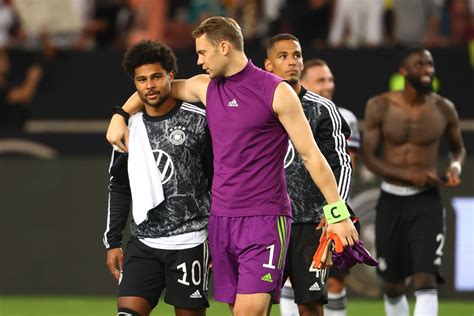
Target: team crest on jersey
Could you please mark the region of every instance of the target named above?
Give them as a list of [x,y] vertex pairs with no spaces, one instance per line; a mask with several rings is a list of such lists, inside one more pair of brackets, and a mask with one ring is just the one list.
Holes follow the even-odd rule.
[[157,167],[161,175],[161,179],[162,183],[163,184],[167,183],[171,178],[174,173],[174,165],[170,155],[164,151],[159,149],[153,151],[156,162]]
[[186,139],[185,128],[181,127],[182,126],[178,126],[170,129],[171,132],[169,138],[170,142],[175,145],[180,145],[184,143]]
[[289,142],[287,152],[285,156],[284,163],[284,167],[285,169],[289,166],[291,165],[295,158],[295,151],[294,147],[291,142],[290,140]]

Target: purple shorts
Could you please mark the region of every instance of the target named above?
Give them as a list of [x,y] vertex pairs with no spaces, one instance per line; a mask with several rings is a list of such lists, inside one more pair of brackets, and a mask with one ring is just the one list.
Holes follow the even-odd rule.
[[214,277],[214,298],[218,301],[233,304],[236,299],[236,294],[270,293],[274,302],[279,302],[281,291],[284,267],[291,226],[291,219],[285,216],[259,216],[237,217],[226,217],[210,215],[208,227],[209,237],[209,243],[212,261],[212,269]]

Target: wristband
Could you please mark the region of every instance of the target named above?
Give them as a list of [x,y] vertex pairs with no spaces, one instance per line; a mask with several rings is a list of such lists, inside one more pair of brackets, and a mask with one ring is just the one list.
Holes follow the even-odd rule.
[[127,125],[130,117],[130,114],[125,111],[122,107],[118,106],[117,106],[113,108],[113,114],[117,114],[121,115],[124,119]]
[[323,209],[327,223],[331,224],[342,221],[350,217],[350,214],[344,201],[341,200],[337,202],[323,206]]
[[460,162],[458,161],[453,161],[450,166],[451,169],[456,169],[456,170],[459,176],[460,174],[461,176],[462,167]]

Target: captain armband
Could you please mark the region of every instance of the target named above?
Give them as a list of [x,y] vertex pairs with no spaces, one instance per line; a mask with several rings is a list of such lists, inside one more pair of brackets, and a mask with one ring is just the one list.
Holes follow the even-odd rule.
[[328,224],[331,224],[339,222],[344,220],[350,217],[350,214],[347,207],[345,202],[341,200],[340,201],[330,204],[323,206],[323,209],[326,220]]

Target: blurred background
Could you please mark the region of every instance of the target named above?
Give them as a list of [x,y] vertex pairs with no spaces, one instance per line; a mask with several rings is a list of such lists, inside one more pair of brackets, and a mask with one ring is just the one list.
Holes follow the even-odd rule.
[[[0,265],[0,295],[115,295],[116,287],[106,267],[102,235],[105,228],[109,161],[111,149],[104,139],[112,108],[123,103],[134,90],[132,82],[120,67],[125,48],[145,38],[163,41],[175,50],[179,65],[178,79],[202,73],[197,65],[191,32],[204,18],[215,15],[232,16],[242,26],[247,54],[256,65],[263,66],[266,39],[278,33],[289,32],[300,38],[305,59],[317,57],[326,60],[336,79],[335,103],[356,113],[362,128],[365,104],[370,97],[388,90],[403,88],[403,79],[397,74],[400,54],[406,47],[425,46],[432,52],[435,62],[438,93],[454,102],[460,117],[463,137],[468,153],[460,187],[442,192],[446,210],[447,236],[444,252],[443,272],[448,282],[439,290],[441,299],[474,299],[474,151],[474,0],[171,0],[0,0],[0,215],[0,234],[3,244]],[[364,227],[362,238],[373,248],[374,207],[378,192],[378,181],[362,164],[356,170],[352,200]],[[350,277],[351,296],[381,298],[374,269],[359,268]],[[443,143],[440,150],[439,171],[443,172],[447,165],[447,149]]]

